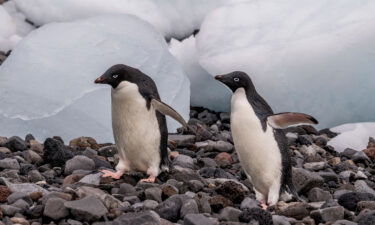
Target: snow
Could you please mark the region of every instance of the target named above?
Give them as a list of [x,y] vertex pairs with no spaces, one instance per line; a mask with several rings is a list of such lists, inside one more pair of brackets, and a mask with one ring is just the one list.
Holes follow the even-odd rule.
[[[67,140],[82,135],[91,136],[100,141],[112,141],[110,114],[110,86],[95,85],[93,81],[112,65],[122,63],[138,68],[153,78],[157,84],[162,100],[173,107],[187,119],[189,114],[190,83],[176,59],[169,53],[167,44],[162,36],[149,24],[131,15],[118,15],[99,16],[74,22],[48,24],[32,32],[15,47],[12,53],[0,67],[0,136],[24,135],[31,132],[40,140],[53,135],[58,135]],[[168,120],[171,133],[179,126],[175,121]]]
[[177,59],[184,70],[190,81],[191,85],[191,96],[190,100],[192,106],[203,106],[212,110],[219,111],[229,111],[230,105],[226,103],[230,102],[231,91],[215,80],[212,75],[202,68],[199,63],[195,44],[196,40],[194,36],[189,37],[180,42],[179,40],[172,39],[169,46],[171,52]]
[[292,0],[288,1],[270,0],[254,0],[254,1],[224,6],[213,11],[207,15],[197,36],[197,46],[200,64],[211,74],[220,74],[238,70],[246,71],[253,80],[259,92],[270,104],[276,112],[291,111],[297,111],[311,114],[319,120],[320,128],[331,127],[350,122],[356,122],[375,121],[374,89],[375,85],[375,56],[374,52],[375,40],[375,1],[371,0],[354,1],[350,0],[333,1],[327,0]]
[[15,45],[17,41],[17,37],[15,36],[16,30],[16,26],[12,18],[1,4],[0,7],[0,51],[6,52],[10,50]]
[[335,148],[336,151],[341,152],[345,150],[346,148],[350,148],[356,150],[361,151],[367,148],[368,140],[369,142],[369,137],[375,137],[375,122],[369,122],[365,123],[353,123],[341,125],[330,129],[332,131],[340,134],[329,141],[328,144]]
[[22,13],[18,12],[13,1],[9,1],[0,6],[0,51],[6,52],[14,48],[14,47],[22,38],[35,28],[30,24],[25,21],[25,17]]
[[37,25],[43,25],[52,22],[72,21],[77,19],[90,17],[102,14],[115,13],[126,13],[135,15],[149,22],[167,38],[173,37],[180,39],[193,33],[194,29],[199,29],[201,23],[208,12],[217,7],[229,3],[242,1],[240,0],[150,0],[63,0],[14,0],[21,11],[26,14],[27,18]]

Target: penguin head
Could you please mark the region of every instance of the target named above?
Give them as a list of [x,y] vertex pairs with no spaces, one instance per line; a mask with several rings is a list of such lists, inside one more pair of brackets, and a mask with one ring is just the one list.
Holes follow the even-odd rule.
[[142,72],[135,68],[126,65],[120,64],[118,64],[111,67],[102,75],[95,80],[95,83],[100,84],[106,84],[110,85],[114,89],[115,89],[119,86],[121,82],[127,81],[128,82],[137,84],[140,82],[144,81],[146,78],[144,74]]
[[215,79],[223,83],[227,86],[234,92],[239,88],[243,88],[246,90],[250,90],[254,89],[255,91],[255,88],[250,78],[246,73],[239,71],[235,71],[227,74],[215,76]]

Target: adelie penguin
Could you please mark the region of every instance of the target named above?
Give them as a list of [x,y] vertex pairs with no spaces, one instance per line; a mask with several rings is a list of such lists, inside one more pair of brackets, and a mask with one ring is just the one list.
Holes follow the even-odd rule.
[[187,125],[185,121],[176,111],[166,104],[161,101],[159,95],[157,88],[153,80],[148,76],[137,69],[124,65],[115,65],[110,68],[101,76],[95,80],[95,83],[106,84],[110,85],[112,88],[111,96],[112,100],[112,125],[115,142],[119,152],[120,159],[115,172],[103,170],[103,176],[118,179],[126,172],[133,171],[138,171],[145,172],[149,177],[140,181],[142,182],[154,182],[162,169],[167,169],[169,163],[167,146],[168,138],[168,133],[165,115],[169,115],[186,127]]
[[305,124],[318,124],[317,120],[306,114],[289,112],[274,114],[272,109],[262,97],[258,94],[253,83],[250,78],[246,73],[237,71],[224,75],[219,75],[214,78],[223,83],[230,88],[233,92],[231,100],[231,130],[234,143],[241,165],[249,179],[253,185],[257,200],[259,201],[264,209],[277,203],[280,195],[285,190],[298,198],[297,192],[292,182],[292,175],[291,162],[286,137],[282,129],[287,127]]

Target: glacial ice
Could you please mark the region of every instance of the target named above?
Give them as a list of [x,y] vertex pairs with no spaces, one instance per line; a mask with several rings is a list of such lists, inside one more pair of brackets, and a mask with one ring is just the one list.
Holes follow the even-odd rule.
[[202,106],[220,112],[225,111],[229,111],[230,107],[229,103],[231,96],[231,91],[223,86],[222,84],[213,79],[213,76],[211,75],[201,67],[198,61],[198,57],[196,48],[195,44],[196,40],[194,36],[187,38],[180,42],[180,41],[173,39],[170,42],[169,47],[170,51],[177,59],[184,70],[190,81],[191,85],[191,91],[190,104],[193,106]]
[[327,0],[292,0],[288,1],[270,0],[253,0],[255,1],[241,3],[220,7],[207,15],[197,36],[197,46],[200,64],[211,74],[220,74],[238,70],[246,71],[252,78],[261,95],[267,100],[276,112],[293,111],[308,113],[316,117],[320,122],[319,128],[331,127],[350,122],[358,122],[375,121],[375,62],[375,1],[371,0],[354,1],[350,0],[333,1]]
[[366,149],[369,139],[369,137],[375,137],[375,122],[369,122],[365,123],[351,123],[342,125],[329,129],[334,132],[339,133],[339,135],[329,141],[328,144],[335,148],[336,151],[341,152],[348,148],[360,151]]
[[33,22],[37,25],[43,25],[52,22],[72,21],[78,19],[85,18],[102,14],[115,13],[126,13],[138,16],[151,24],[167,38],[173,37],[180,39],[192,34],[194,30],[198,29],[206,14],[211,10],[222,5],[242,1],[244,0],[154,0],[63,0],[14,0],[21,11]]
[[[150,25],[134,16],[117,14],[99,16],[73,22],[57,23],[48,24],[32,32],[21,41],[14,49],[12,53],[0,67],[0,136],[23,135],[31,132],[40,140],[52,135],[59,135],[68,140],[75,137],[84,135],[91,136],[100,141],[111,141],[112,137],[110,117],[110,88],[102,85],[96,85],[92,82],[109,67],[115,64],[122,63],[138,68],[153,78],[157,84],[162,100],[173,107],[187,119],[189,114],[190,83],[176,59],[169,53],[167,44],[162,36]],[[171,133],[180,125],[175,122],[168,119],[168,123]]]

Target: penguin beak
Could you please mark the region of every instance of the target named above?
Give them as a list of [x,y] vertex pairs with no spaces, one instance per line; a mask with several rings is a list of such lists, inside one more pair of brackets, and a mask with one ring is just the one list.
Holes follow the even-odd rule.
[[223,75],[219,75],[215,76],[216,81],[217,80],[220,81],[223,79]]
[[101,84],[104,83],[105,79],[101,76],[102,77],[98,77],[94,82],[97,84]]

